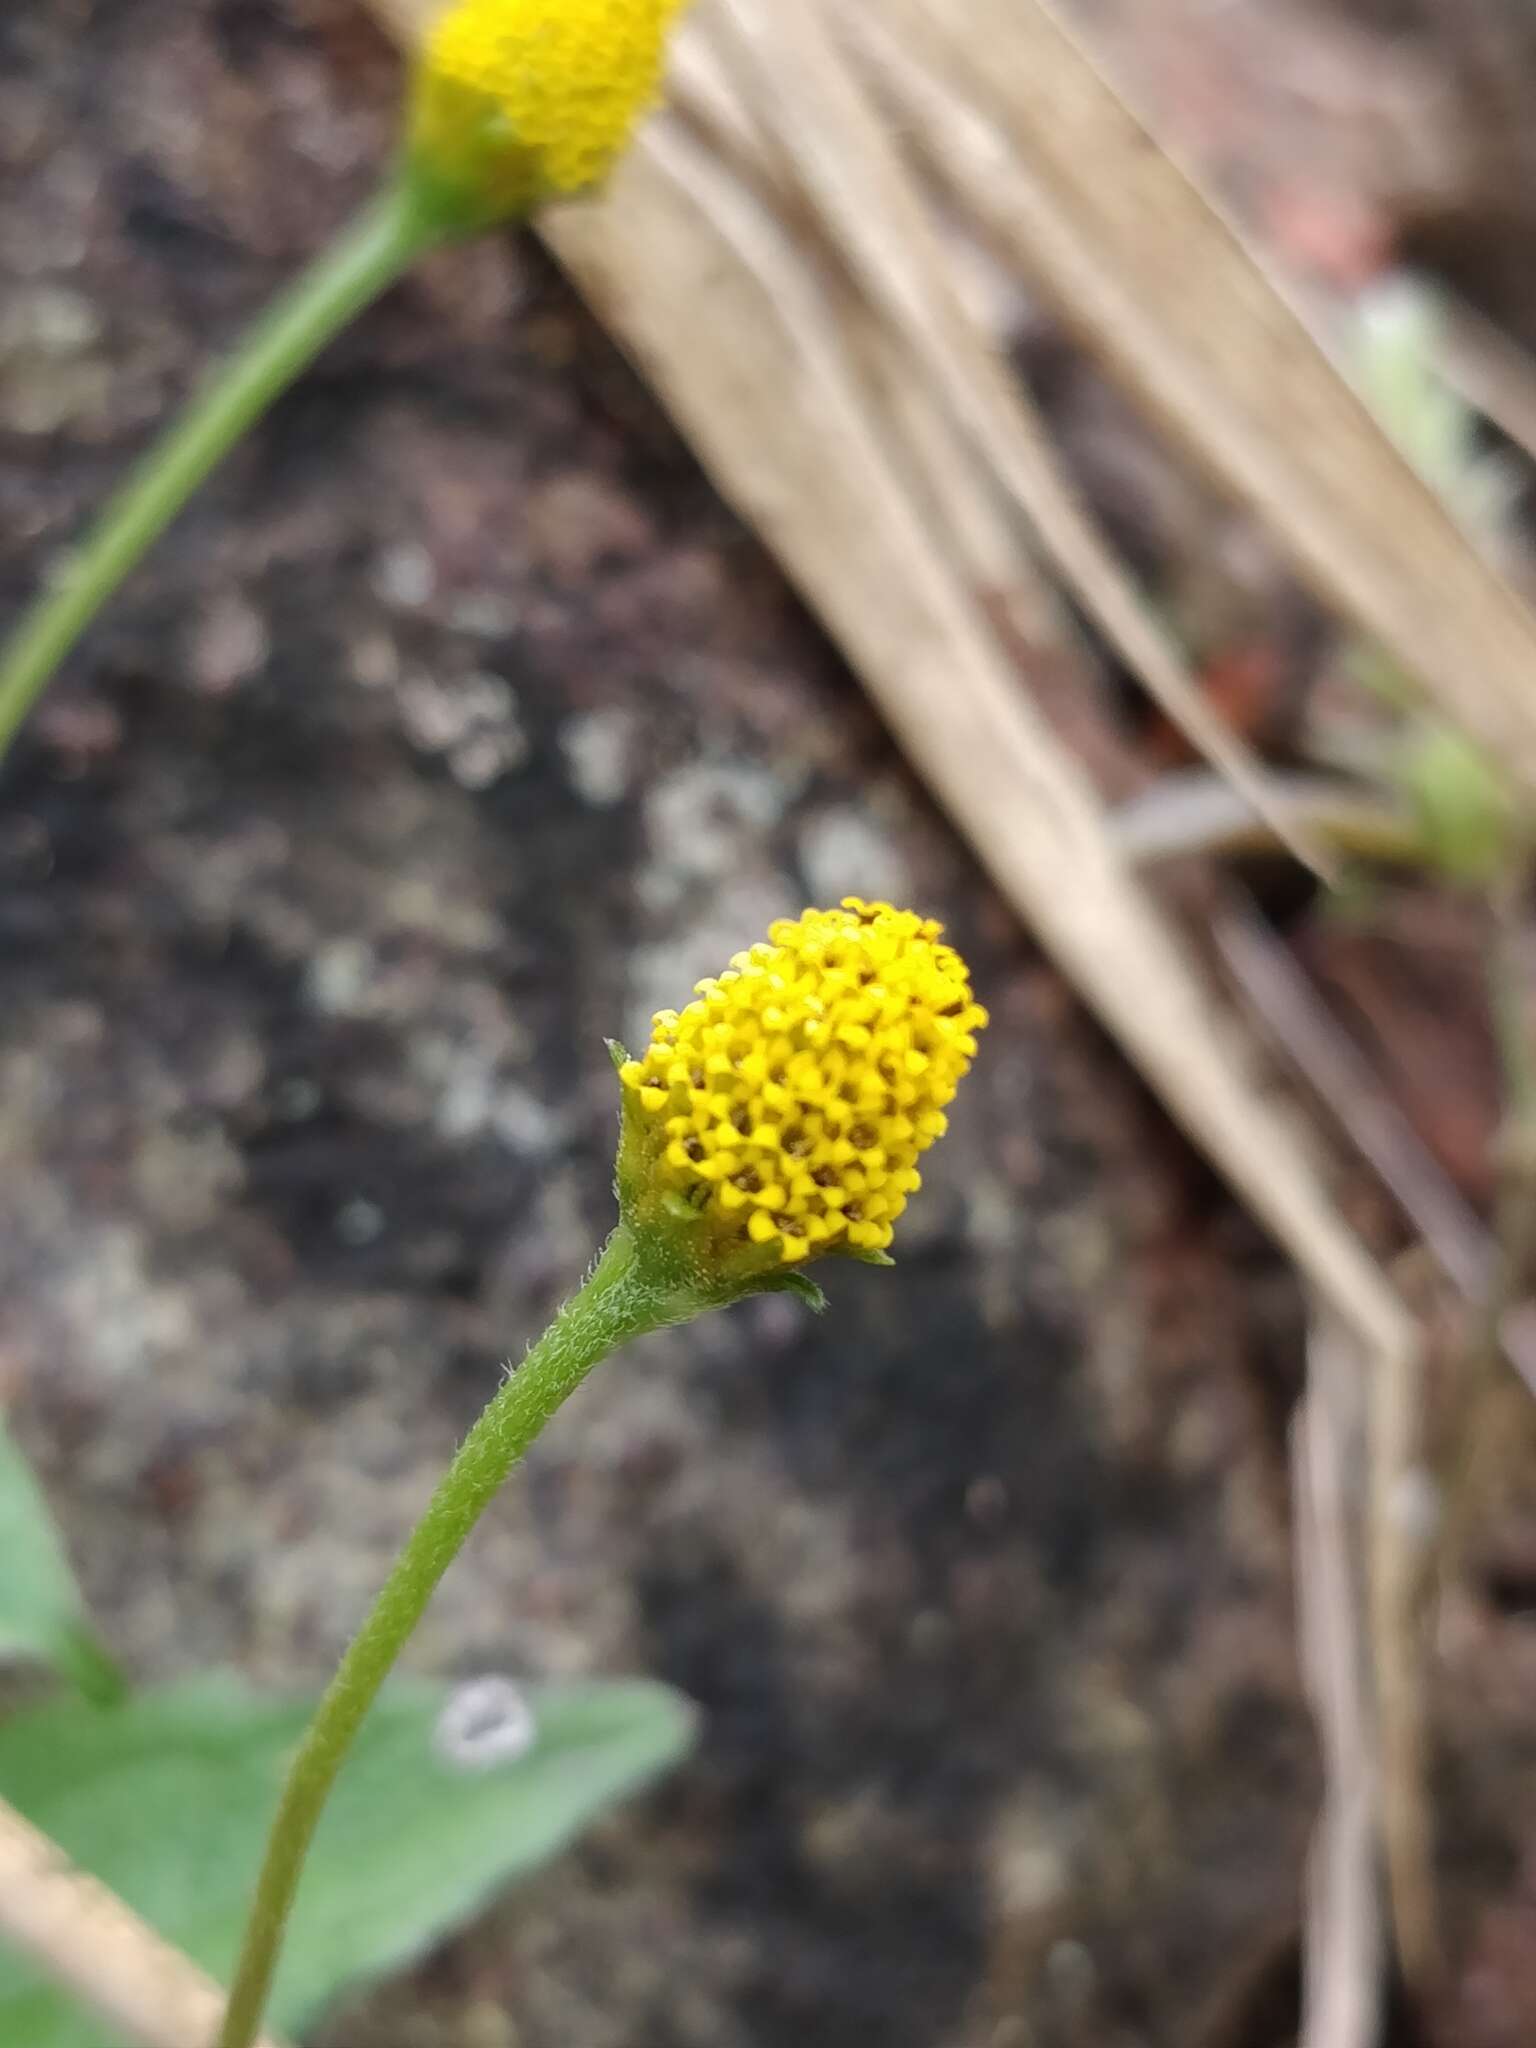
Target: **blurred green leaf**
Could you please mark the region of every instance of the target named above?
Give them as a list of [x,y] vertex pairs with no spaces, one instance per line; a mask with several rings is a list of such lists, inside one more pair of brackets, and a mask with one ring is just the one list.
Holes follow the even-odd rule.
[[1509,785],[1471,739],[1445,725],[1427,723],[1411,729],[1397,752],[1396,774],[1415,811],[1427,858],[1449,879],[1473,886],[1488,886],[1510,863],[1515,842],[1515,813]]
[[[322,1822],[297,1902],[271,2013],[278,2030],[298,2030],[341,1990],[409,1962],[507,1882],[557,1853],[605,1806],[640,1786],[686,1752],[695,1722],[689,1703],[662,1685],[639,1682],[530,1688],[521,1739],[513,1716],[502,1749],[526,1743],[519,1754],[497,1758],[496,1725],[477,1730],[453,1687],[405,1680],[387,1689],[365,1726]],[[0,1793],[188,1954],[226,1979],[285,1767],[313,1705],[255,1695],[232,1675],[218,1674],[137,1696],[105,1716],[72,1702],[0,1723]],[[0,1951],[0,2041],[36,2048],[103,2048],[100,2026]]]
[[96,1642],[86,1618],[84,1605],[45,1498],[31,1469],[8,1432],[0,1412],[0,1657],[22,1657],[46,1664],[74,1682],[86,1696],[101,1705],[119,1697],[123,1689],[119,1674]]
[[1363,296],[1356,309],[1355,371],[1362,396],[1385,432],[1465,529],[1486,543],[1508,529],[1517,507],[1520,477],[1504,457],[1488,451],[1481,421],[1472,404],[1443,380],[1437,362],[1445,326],[1444,308],[1434,290],[1417,280],[1395,275]]

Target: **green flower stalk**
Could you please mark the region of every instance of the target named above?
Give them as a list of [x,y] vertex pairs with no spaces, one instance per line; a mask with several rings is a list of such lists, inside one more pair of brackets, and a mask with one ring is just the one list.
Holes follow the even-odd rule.
[[405,134],[396,163],[378,195],[256,327],[110,501],[73,557],[27,611],[0,652],[0,758],[56,670],[104,605],[219,463],[330,341],[430,249],[524,217],[544,203],[586,192],[605,178],[658,93],[668,28],[686,0],[452,0],[435,21],[415,62]]
[[616,1177],[620,1221],[584,1284],[490,1402],[450,1466],[342,1663],[291,1766],[260,1875],[218,2048],[250,2048],[257,2034],[306,1853],[332,1784],[379,1689],[452,1561],[514,1465],[595,1365],[631,1339],[764,1291],[793,1291],[819,1308],[823,1297],[803,1273],[804,1261],[838,1254],[885,1264],[894,1223],[918,1182],[915,1161],[945,1130],[944,1108],[968,1068],[987,1015],[973,999],[965,962],[941,940],[941,927],[914,914],[850,898],[840,908],[782,921],[680,1012],[660,1012],[641,1060],[611,1047],[624,1098]]

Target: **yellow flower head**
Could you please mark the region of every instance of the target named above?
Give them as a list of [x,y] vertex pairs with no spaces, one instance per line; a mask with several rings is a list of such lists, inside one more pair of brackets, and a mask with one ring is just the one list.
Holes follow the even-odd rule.
[[544,199],[581,192],[602,181],[624,150],[635,125],[656,99],[664,60],[666,31],[687,0],[450,0],[426,37],[419,61],[411,154],[416,165],[450,185],[471,188],[496,217],[522,211]]
[[768,941],[735,956],[728,971],[698,984],[695,999],[681,1012],[659,1012],[645,1055],[619,1067],[627,1108],[625,1149],[633,1182],[638,1148],[644,1181],[710,1224],[718,1252],[758,1247],[767,1262],[791,1263],[829,1252],[880,1254],[919,1179],[916,1161],[947,1128],[945,1109],[970,1064],[987,1013],[974,1001],[965,962],[941,940],[941,925],[906,911],[849,897],[838,910],[813,910],[771,926]]

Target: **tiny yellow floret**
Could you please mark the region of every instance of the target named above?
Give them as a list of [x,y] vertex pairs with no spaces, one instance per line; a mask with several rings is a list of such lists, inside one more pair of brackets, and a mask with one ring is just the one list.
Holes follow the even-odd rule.
[[666,33],[687,0],[451,0],[427,34],[419,64],[412,146],[416,160],[453,180],[500,184],[499,200],[509,209],[583,191],[602,181],[624,150],[636,124],[656,100],[664,62]]
[[784,1264],[829,1252],[883,1252],[911,1193],[921,1185],[916,1160],[947,1128],[944,1111],[971,1062],[987,1014],[974,1000],[965,962],[941,938],[942,926],[908,911],[850,897],[836,910],[810,910],[772,925],[768,941],[735,956],[726,972],[697,984],[696,998],[682,1012],[658,1012],[646,1052],[619,1068],[631,1109],[647,1132],[652,1174],[730,1240],[775,1250]]

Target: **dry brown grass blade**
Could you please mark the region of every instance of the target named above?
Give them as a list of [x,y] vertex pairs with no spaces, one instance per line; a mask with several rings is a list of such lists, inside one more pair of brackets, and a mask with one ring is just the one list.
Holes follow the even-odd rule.
[[1372,1360],[1365,1364],[1369,1395],[1369,1496],[1366,1570],[1380,1768],[1382,1844],[1397,1957],[1409,1989],[1429,2000],[1438,1986],[1442,1965],[1429,1776],[1428,1648],[1424,1631],[1431,1559],[1424,1496],[1430,1484],[1423,1463],[1423,1346],[1415,1345],[1387,1371]]
[[[840,307],[842,335],[857,356],[869,403],[881,413],[887,454],[904,469],[910,497],[923,510],[933,547],[947,557],[1019,643],[1072,668],[1072,685],[1086,692],[1093,683],[1067,611],[1030,556],[1018,520],[1010,517],[998,494],[978,486],[977,464],[949,413],[911,370],[909,353],[849,283]],[[790,203],[780,157],[755,108],[742,94],[711,38],[691,36],[680,39],[672,69],[669,98],[737,172],[763,189],[767,204]],[[1232,799],[1246,819],[1253,813],[1235,791]],[[831,289],[839,282],[828,267],[825,280]]]
[[[141,2048],[208,2048],[224,2010],[225,1994],[197,1965],[162,1939],[109,1889],[72,1865],[57,1846],[5,1803],[0,1801],[0,1934],[27,1955],[43,1973],[95,2012],[117,2035]],[[256,2048],[281,2048],[273,2037],[263,2035]]]
[[[1218,905],[1211,928],[1215,946],[1234,982],[1263,1022],[1263,1029],[1312,1090],[1397,1201],[1437,1265],[1468,1304],[1485,1300],[1493,1262],[1493,1244],[1485,1227],[1386,1088],[1367,1057],[1334,1018],[1286,943],[1267,926],[1249,900],[1234,891]],[[1520,1359],[1522,1373],[1536,1365],[1536,1359]]]
[[772,139],[779,162],[810,204],[889,333],[910,351],[911,373],[950,414],[976,457],[1027,518],[1048,558],[1121,656],[1198,751],[1227,777],[1297,856],[1322,873],[1331,863],[1272,794],[1263,768],[1210,707],[1174,644],[1119,561],[1067,476],[1038,413],[954,288],[951,265],[930,214],[904,168],[896,146],[826,26],[820,0],[718,0],[717,13],[741,88],[773,115]]
[[1536,359],[1514,338],[1462,300],[1447,296],[1438,301],[1443,328],[1436,350],[1437,368],[1447,383],[1531,457],[1536,459]]
[[1472,547],[1434,495],[1398,455],[1252,255],[1127,110],[1052,11],[1035,0],[883,0],[839,15],[901,98],[933,160],[966,211],[1050,297],[1107,367],[1224,487],[1261,516],[1315,590],[1389,650],[1448,714],[1499,755],[1530,790],[1536,790],[1536,618]]
[[1336,1321],[1324,1315],[1309,1341],[1308,1384],[1292,1428],[1295,1564],[1302,1669],[1317,1722],[1324,1775],[1324,1798],[1309,1869],[1303,1964],[1303,2009],[1299,2048],[1375,2048],[1381,2025],[1383,1932],[1377,1850],[1378,1770],[1369,1661],[1364,1653],[1365,1603],[1360,1517],[1353,1477],[1368,1449],[1366,1377],[1358,1350]]

